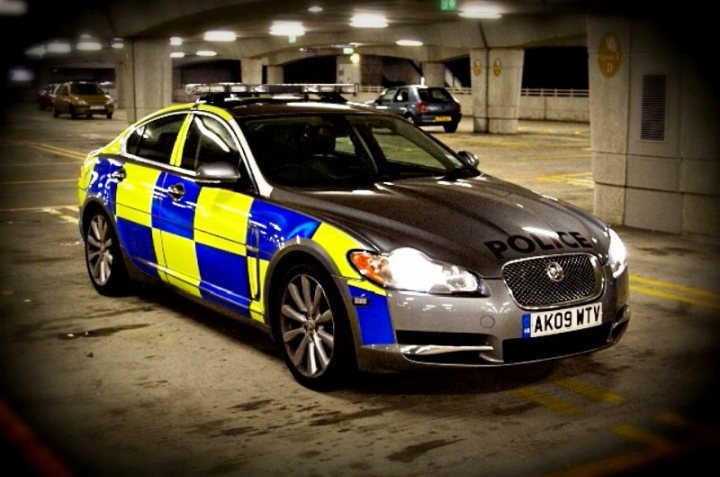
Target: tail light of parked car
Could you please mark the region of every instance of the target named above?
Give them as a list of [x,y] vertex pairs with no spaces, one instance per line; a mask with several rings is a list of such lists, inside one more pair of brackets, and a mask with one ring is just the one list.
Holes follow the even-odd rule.
[[417,111],[420,112],[425,112],[427,109],[427,104],[424,102],[419,102],[417,106]]

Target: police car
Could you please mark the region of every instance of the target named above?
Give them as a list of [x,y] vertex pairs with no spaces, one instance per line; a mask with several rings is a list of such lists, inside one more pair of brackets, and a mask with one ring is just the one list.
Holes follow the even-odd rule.
[[546,360],[599,350],[619,342],[629,322],[627,257],[622,241],[606,224],[577,208],[482,173],[473,154],[453,151],[401,117],[341,101],[342,94],[354,91],[353,85],[196,85],[192,91],[203,94],[196,103],[168,107],[136,122],[105,147],[90,153],[82,166],[78,187],[80,223],[90,281],[104,296],[126,293],[133,281],[150,279],[161,282],[213,308],[260,326],[272,334],[291,373],[304,386],[322,390],[346,382],[358,370],[397,370],[417,366],[497,366]]

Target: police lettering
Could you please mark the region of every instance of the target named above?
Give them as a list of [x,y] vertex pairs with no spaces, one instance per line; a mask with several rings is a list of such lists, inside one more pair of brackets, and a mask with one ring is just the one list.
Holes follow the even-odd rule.
[[510,235],[506,241],[495,240],[485,242],[486,247],[499,259],[505,258],[505,252],[511,250],[523,254],[530,254],[539,251],[559,250],[567,248],[575,249],[582,248],[592,248],[591,242],[580,233],[571,231],[567,232],[557,231],[555,237],[541,237],[534,234],[522,235]]

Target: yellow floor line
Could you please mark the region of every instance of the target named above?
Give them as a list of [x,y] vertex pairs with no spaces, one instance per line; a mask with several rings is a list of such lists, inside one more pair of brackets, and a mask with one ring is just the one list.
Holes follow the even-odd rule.
[[582,382],[572,378],[566,378],[552,382],[556,385],[593,400],[603,402],[610,404],[617,404],[623,401],[623,397],[617,394],[594,385]]
[[613,427],[613,432],[616,434],[628,439],[646,444],[652,447],[660,448],[670,446],[671,442],[664,438],[634,426],[623,424],[619,424]]
[[552,395],[530,387],[524,387],[511,391],[517,396],[552,410],[560,414],[571,415],[577,414],[579,411],[578,407],[568,401],[556,397]]
[[21,212],[44,212],[48,210],[54,209],[65,208],[75,208],[78,206],[72,205],[54,205],[52,206],[42,206],[30,207],[10,208],[0,209],[0,212],[12,213]]
[[630,292],[640,293],[645,295],[667,299],[673,301],[695,305],[716,310],[720,310],[720,304],[676,294],[638,285],[630,284]]
[[31,143],[26,145],[37,150],[75,159],[84,159],[86,155],[81,152],[59,148],[52,146],[41,144],[33,144]]
[[6,186],[15,185],[24,185],[39,184],[56,183],[60,183],[77,182],[78,178],[73,178],[69,179],[57,179],[35,180],[11,181],[6,181],[0,182],[0,185],[8,185]]
[[631,282],[636,282],[647,285],[679,291],[690,294],[720,300],[720,293],[715,292],[710,290],[697,288],[673,283],[654,279],[647,278],[636,275],[630,275]]

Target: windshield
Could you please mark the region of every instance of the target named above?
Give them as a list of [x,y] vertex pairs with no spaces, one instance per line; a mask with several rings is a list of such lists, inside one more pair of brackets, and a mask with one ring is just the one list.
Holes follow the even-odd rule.
[[385,116],[327,114],[315,115],[287,116],[246,120],[241,125],[258,165],[266,179],[274,184],[298,187],[317,187],[354,186],[378,182],[420,177],[434,177],[452,175],[469,176],[477,173],[462,164],[451,151],[439,144],[426,134],[403,119]]
[[71,94],[78,95],[101,95],[105,94],[104,92],[98,85],[90,83],[79,83],[71,85]]

